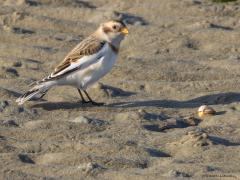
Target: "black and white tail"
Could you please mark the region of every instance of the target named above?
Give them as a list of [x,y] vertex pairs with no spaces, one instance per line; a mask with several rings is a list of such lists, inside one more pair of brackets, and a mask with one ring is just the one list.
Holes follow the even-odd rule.
[[20,105],[21,105],[25,102],[32,99],[38,99],[44,96],[47,92],[52,86],[53,84],[50,82],[40,82],[42,83],[38,83],[32,88],[17,99],[16,102]]

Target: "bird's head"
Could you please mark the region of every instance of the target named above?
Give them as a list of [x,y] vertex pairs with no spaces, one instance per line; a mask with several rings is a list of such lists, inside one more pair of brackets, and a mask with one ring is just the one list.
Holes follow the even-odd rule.
[[102,39],[103,40],[108,41],[110,43],[117,45],[121,44],[120,43],[128,33],[128,30],[126,26],[122,21],[118,20],[112,20],[101,24],[97,31],[100,36]]

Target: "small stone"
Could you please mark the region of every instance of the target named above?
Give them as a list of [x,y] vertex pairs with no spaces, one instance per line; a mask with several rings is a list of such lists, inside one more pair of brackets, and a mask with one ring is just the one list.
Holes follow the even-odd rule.
[[19,27],[13,27],[12,29],[11,27],[11,31],[14,33],[19,34],[32,34],[36,32],[33,31],[28,29],[24,29]]
[[193,2],[192,0],[193,4],[202,4],[202,0],[193,0]]
[[158,49],[157,48],[154,52],[154,54],[160,54],[162,52]]
[[18,113],[20,113],[24,112],[24,108],[23,107],[19,107],[18,109]]
[[194,133],[194,131],[190,131],[185,134],[187,135],[193,135]]
[[30,109],[22,107],[18,107],[17,112],[17,113],[21,114],[19,113],[24,113],[31,116],[36,116],[38,113],[36,109]]
[[145,88],[145,85],[140,85],[139,88],[142,92]]
[[101,126],[107,125],[110,124],[106,121],[98,119],[91,119],[87,117],[83,116],[79,116],[72,120],[69,121],[75,123],[89,124],[100,127]]
[[30,6],[38,6],[42,4],[38,1],[36,0],[28,0],[24,2],[26,3],[26,4]]
[[6,25],[3,26],[4,31],[11,32],[12,28],[10,26]]
[[0,109],[5,109],[8,105],[9,107],[9,105],[8,101],[3,100],[5,101],[0,101]]
[[7,78],[8,76],[13,77],[18,77],[19,75],[16,69],[12,68],[6,68],[6,70],[5,70],[7,74]]
[[137,146],[138,143],[136,141],[132,140],[127,140],[129,141],[126,141],[125,145],[130,146]]
[[18,20],[22,20],[26,14],[22,12],[18,12],[16,11],[12,14],[12,18],[13,22],[16,22]]
[[18,127],[19,125],[13,120],[5,120],[5,122],[4,120],[2,124],[5,126],[10,127]]
[[170,24],[163,24],[162,27],[164,28],[168,28],[172,25]]
[[219,169],[216,167],[211,166],[207,166],[206,169],[208,171],[214,171]]
[[183,148],[182,149],[194,147],[195,148],[200,148],[206,146],[210,146],[214,144],[215,144],[211,138],[209,138],[208,134],[203,131],[204,130],[199,129],[195,129],[195,130],[187,132],[186,135],[182,136],[182,138],[172,143],[170,143],[172,147],[174,147],[175,150],[179,148],[179,149]]
[[94,164],[92,163],[88,163],[86,166],[86,167],[85,171],[88,172],[92,171],[94,168]]
[[77,117],[74,119],[69,122],[79,123],[88,124],[90,123],[90,119],[87,119],[89,118],[82,116],[78,116],[80,117]]
[[190,126],[195,126],[199,124],[201,120],[197,118],[194,117],[194,116],[190,116],[185,118],[182,120]]
[[89,162],[91,163],[87,163],[79,165],[77,168],[87,173],[90,173],[96,169],[105,169],[96,163]]
[[9,106],[9,103],[6,101],[0,101],[0,112],[4,112],[3,111],[7,106]]
[[14,67],[21,67],[22,65],[23,64],[19,61],[15,62],[13,64]]
[[95,126],[99,126],[99,127],[104,125],[108,125],[109,123],[107,121],[96,119],[92,119],[88,121],[90,122],[89,123]]
[[234,62],[239,63],[240,61],[240,56],[237,54],[232,54],[227,58],[232,62]]
[[232,49],[231,47],[231,52],[234,53],[238,52],[238,49],[234,47]]
[[103,16],[97,16],[92,19],[94,21],[106,19],[121,19],[124,23],[134,25],[138,25],[136,26],[142,25],[140,26],[148,25],[148,23],[143,17],[135,15],[136,14],[124,13],[116,11],[114,11],[106,9],[102,15]]
[[34,161],[26,154],[19,154],[18,156],[19,160],[23,163],[34,164]]
[[208,135],[205,133],[203,133],[202,136],[202,138],[206,138],[204,139],[208,138]]
[[168,176],[171,177],[190,177],[190,175],[184,172],[182,172],[175,170],[171,170],[168,172]]
[[144,115],[147,113],[144,109],[140,109],[139,108],[138,113],[143,116]]

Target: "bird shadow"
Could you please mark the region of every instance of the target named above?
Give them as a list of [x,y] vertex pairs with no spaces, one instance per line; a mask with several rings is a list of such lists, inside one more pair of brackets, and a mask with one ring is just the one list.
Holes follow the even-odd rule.
[[[192,99],[186,101],[170,100],[150,100],[134,101],[122,102],[107,104],[100,107],[104,108],[133,108],[148,107],[152,107],[173,108],[194,108],[198,107],[203,104],[208,105],[229,104],[235,102],[240,102],[240,93],[232,92],[226,92],[228,93],[223,93],[213,94],[202,96]],[[38,108],[42,108],[50,111],[60,109],[74,109],[83,108],[96,107],[90,104],[83,104],[80,102],[45,102],[37,104],[33,105],[33,107]]]
[[228,93],[223,93],[213,94],[202,96],[192,99],[186,101],[170,100],[150,100],[144,101],[146,100],[141,101],[123,102],[109,104],[108,106],[113,107],[139,107],[154,107],[173,108],[194,108],[198,107],[203,104],[208,105],[228,104],[235,102],[240,102],[240,93],[232,92],[226,92]]
[[65,109],[66,110],[72,109],[87,108],[94,107],[93,105],[89,104],[84,104],[81,102],[40,102],[42,103],[38,103],[31,106],[33,108],[40,108],[50,111],[61,109]]

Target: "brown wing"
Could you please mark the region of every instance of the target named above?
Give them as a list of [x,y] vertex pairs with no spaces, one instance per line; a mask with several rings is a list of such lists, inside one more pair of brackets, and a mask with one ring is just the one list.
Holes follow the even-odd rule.
[[89,36],[89,37],[80,42],[64,59],[55,69],[54,72],[45,78],[41,80],[36,82],[36,84],[39,84],[43,82],[49,81],[54,79],[59,78],[74,71],[78,69],[80,67],[76,67],[72,69],[70,69],[62,73],[60,73],[62,71],[72,65],[70,63],[78,61],[81,57],[95,54],[101,50],[105,44],[107,42],[103,41],[99,41],[101,40],[94,38],[96,37]]
[[69,66],[73,62],[75,62],[81,58],[81,57],[95,54],[96,53],[104,46],[105,42],[106,41],[101,41],[95,38],[96,37],[89,36],[89,37],[80,42],[64,59],[61,63],[57,66],[52,74],[53,75],[57,74],[58,73]]

